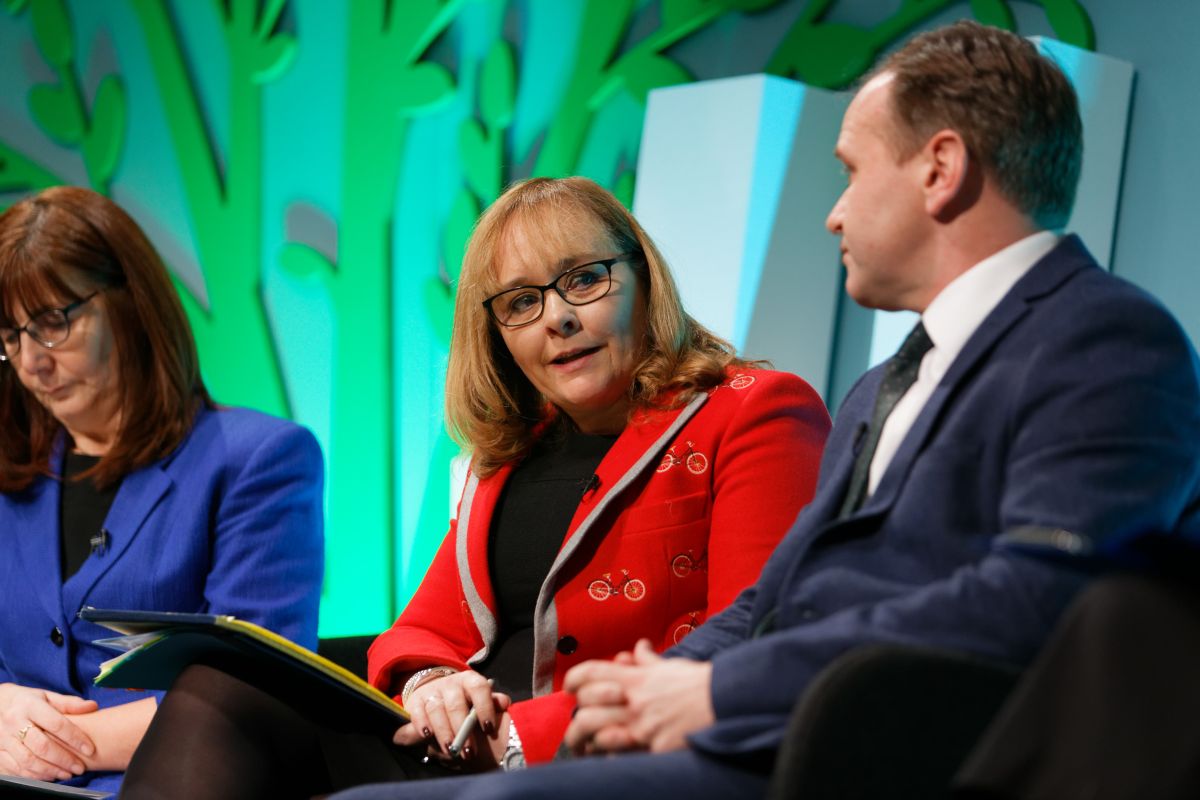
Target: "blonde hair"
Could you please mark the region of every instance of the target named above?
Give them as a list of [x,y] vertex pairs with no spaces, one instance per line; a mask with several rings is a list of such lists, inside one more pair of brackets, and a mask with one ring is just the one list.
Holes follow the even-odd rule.
[[506,463],[522,457],[532,446],[538,426],[556,414],[516,365],[482,302],[498,289],[496,263],[510,245],[514,229],[537,232],[538,242],[552,252],[566,240],[566,231],[598,223],[608,235],[617,253],[627,254],[646,298],[646,330],[643,351],[627,394],[633,409],[676,407],[686,402],[695,391],[707,390],[723,381],[728,367],[748,364],[736,356],[732,345],[713,334],[686,313],[664,259],[642,227],[612,194],[587,178],[575,177],[560,179],[536,178],[514,183],[480,217],[469,242],[459,278],[446,387],[446,418],[451,435],[472,454],[472,469],[484,478]]

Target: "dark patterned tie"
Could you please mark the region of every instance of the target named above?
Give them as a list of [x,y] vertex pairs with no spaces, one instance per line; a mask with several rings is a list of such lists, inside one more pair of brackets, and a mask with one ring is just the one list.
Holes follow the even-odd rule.
[[885,422],[899,400],[908,390],[917,378],[921,361],[932,345],[922,322],[918,322],[905,340],[896,354],[887,362],[864,443],[857,456],[848,489],[839,516],[846,517],[858,509],[866,498],[870,467]]

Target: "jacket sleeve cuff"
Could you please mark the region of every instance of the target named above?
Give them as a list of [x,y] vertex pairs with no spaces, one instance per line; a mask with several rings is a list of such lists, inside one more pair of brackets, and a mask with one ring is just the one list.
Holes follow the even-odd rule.
[[399,692],[399,687],[394,685],[396,676],[434,665],[452,667],[460,671],[471,669],[459,653],[445,641],[430,635],[413,635],[411,631],[403,639],[403,645],[393,641],[389,631],[381,635],[371,646],[368,657],[368,682],[385,693],[394,694]]
[[509,713],[519,732],[526,760],[530,764],[551,761],[557,753],[575,707],[574,696],[562,691],[556,691],[547,695],[516,703],[509,709]]

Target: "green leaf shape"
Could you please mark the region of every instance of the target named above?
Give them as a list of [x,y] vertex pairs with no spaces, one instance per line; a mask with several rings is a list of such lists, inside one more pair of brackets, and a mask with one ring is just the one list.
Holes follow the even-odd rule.
[[29,95],[29,103],[32,114],[37,123],[50,138],[63,145],[74,146],[82,140],[86,127],[86,122],[77,97],[66,86],[42,84],[32,88]]
[[1062,41],[1090,51],[1095,49],[1095,33],[1089,16],[1077,0],[1044,0],[1044,8],[1047,18],[1057,37]]
[[479,197],[490,198],[498,196],[500,179],[498,170],[499,142],[490,140],[476,120],[468,119],[461,124],[459,131],[459,153],[467,184]]
[[714,0],[662,0],[661,9],[661,26],[665,29],[670,29],[686,23],[693,18],[705,14],[714,4]]
[[635,173],[629,169],[620,174],[616,180],[612,189],[613,195],[627,208],[632,208],[635,186]]
[[381,2],[374,0],[373,4],[380,7],[382,29],[385,33],[399,29],[416,30],[416,26],[425,24],[436,19],[443,9],[445,0],[390,0],[386,2]]
[[831,7],[835,4],[836,0],[811,0],[805,6],[799,19],[804,23],[810,23],[821,20]]
[[[42,167],[18,151],[10,147],[0,138],[0,193],[37,191],[46,187],[63,183],[63,179]],[[0,209],[4,204],[0,202]]]
[[512,50],[509,44],[501,39],[496,42],[490,50],[482,65],[480,105],[482,119],[489,130],[497,131],[508,127],[513,117],[515,98],[515,64]]
[[292,242],[284,245],[279,252],[278,262],[286,275],[293,278],[303,280],[314,276],[324,279],[331,277],[335,270],[333,264],[322,254],[307,245]]
[[423,306],[425,306],[426,316],[440,341],[448,343],[451,337],[453,314],[454,298],[451,289],[444,284],[438,277],[427,277],[422,283],[421,290]]
[[[397,112],[419,112],[430,111],[453,98],[454,86],[452,76],[445,68],[432,63],[420,62],[404,69],[396,77]],[[387,76],[380,76],[380,80],[387,80]]]
[[34,0],[31,8],[34,38],[46,61],[60,71],[66,68],[73,59],[74,51],[71,26],[65,5],[61,0]]
[[124,86],[117,77],[110,75],[101,80],[93,101],[92,116],[88,132],[82,143],[82,153],[92,184],[96,186],[107,186],[114,174],[124,140],[127,118],[127,106]]
[[28,0],[3,0],[3,7],[10,15],[15,16],[19,15],[24,9],[27,4]]
[[[610,80],[606,70],[618,47],[633,13],[634,0],[588,0],[585,5],[580,29],[586,33],[586,44],[576,49],[569,82],[543,140],[532,171],[532,175],[557,177],[575,173],[593,111],[620,86],[620,81]],[[648,48],[652,43],[647,40],[637,46]]]
[[667,58],[647,53],[645,57],[631,58],[622,62],[613,72],[613,77],[624,79],[624,87],[639,104],[644,104],[649,91],[656,88],[690,82],[692,78],[689,72],[677,63]]
[[751,13],[761,11],[778,4],[780,0],[730,0],[729,5],[730,10],[746,13]]
[[261,39],[267,39],[275,27],[285,5],[288,0],[266,0],[262,6],[260,16],[256,28],[257,35]]
[[467,242],[470,236],[481,209],[477,197],[465,189],[459,193],[449,211],[442,237],[442,256],[445,269],[451,283],[456,283],[459,276]]
[[794,27],[768,64],[767,71],[773,74],[798,77],[801,81],[820,88],[837,89],[845,87],[869,68],[878,50],[870,31],[849,25],[828,23],[819,25],[799,24]]
[[978,22],[1011,31],[1016,27],[1013,15],[1007,3],[1003,0],[970,0],[970,9]]
[[213,4],[222,6],[224,10],[226,28],[238,33],[241,38],[257,38],[257,21],[259,9],[259,0],[229,0]]
[[289,34],[278,34],[265,40],[256,53],[254,66],[251,73],[252,79],[256,84],[265,84],[274,80],[284,73],[292,64],[298,51],[298,46],[295,37]]

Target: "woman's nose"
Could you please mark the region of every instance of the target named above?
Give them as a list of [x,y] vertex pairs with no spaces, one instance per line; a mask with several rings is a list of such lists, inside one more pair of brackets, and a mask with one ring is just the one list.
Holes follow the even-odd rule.
[[45,370],[52,362],[50,350],[30,336],[23,334],[24,338],[19,351],[12,359],[15,367],[28,373],[37,373]]
[[544,302],[543,319],[548,327],[560,335],[567,336],[577,332],[581,327],[577,311],[577,307],[566,302],[557,292],[549,291],[545,294]]

